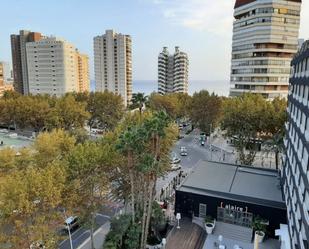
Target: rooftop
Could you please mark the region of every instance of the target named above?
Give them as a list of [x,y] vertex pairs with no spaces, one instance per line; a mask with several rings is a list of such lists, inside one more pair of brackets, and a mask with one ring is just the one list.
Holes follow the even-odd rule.
[[191,174],[179,188],[178,191],[186,192],[223,198],[244,202],[267,206],[285,209],[285,205],[282,192],[279,175],[277,171],[268,169],[248,167],[218,162],[203,161],[199,161]]
[[[250,3],[252,2],[259,1],[257,0],[236,0],[234,8],[237,8]],[[301,3],[303,1],[301,0],[288,0],[288,1]]]

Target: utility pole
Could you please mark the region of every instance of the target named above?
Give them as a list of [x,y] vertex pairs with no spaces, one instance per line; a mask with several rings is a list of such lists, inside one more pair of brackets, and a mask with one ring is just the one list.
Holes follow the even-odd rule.
[[65,208],[63,211],[65,219],[66,226],[68,231],[70,244],[70,249],[73,249],[73,245],[72,240],[71,233],[69,225],[66,221],[67,221],[67,218]]

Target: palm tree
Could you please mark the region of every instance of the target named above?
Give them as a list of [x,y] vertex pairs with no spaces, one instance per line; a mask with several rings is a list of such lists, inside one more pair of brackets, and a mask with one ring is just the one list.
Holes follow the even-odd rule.
[[148,203],[147,212],[143,214],[146,217],[143,217],[141,247],[141,248],[145,248],[147,242],[147,238],[149,229],[149,225],[152,211],[152,203],[154,198],[156,186],[157,177],[160,170],[159,168],[161,156],[161,152],[160,148],[161,140],[165,135],[165,129],[169,123],[169,117],[165,112],[161,111],[154,114],[154,116],[150,119],[145,121],[144,126],[147,133],[147,140],[150,141],[151,153],[145,155],[144,162],[144,171],[146,171],[146,174],[148,189],[145,194],[148,195]]
[[132,98],[132,104],[133,106],[138,108],[140,113],[141,116],[143,106],[145,105],[148,100],[148,96],[144,96],[146,95],[143,93],[133,93]]
[[135,182],[134,180],[135,164],[134,160],[136,155],[140,154],[142,152],[143,146],[144,133],[141,126],[136,126],[134,127],[128,127],[128,129],[121,134],[116,144],[116,149],[122,153],[127,159],[127,166],[129,173],[130,182],[131,188],[131,195],[132,217],[132,221],[134,224],[135,220],[135,190],[134,186]]
[[269,149],[267,150],[271,151],[275,153],[275,162],[276,168],[278,171],[279,167],[279,156],[284,150],[284,145],[283,140],[285,135],[284,130],[282,130],[273,135],[272,138],[269,139],[264,142],[264,145]]

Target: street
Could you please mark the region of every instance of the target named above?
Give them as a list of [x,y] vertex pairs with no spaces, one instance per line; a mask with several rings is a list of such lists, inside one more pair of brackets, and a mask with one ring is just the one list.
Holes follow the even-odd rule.
[[[201,147],[200,140],[200,135],[198,130],[193,130],[190,134],[184,135],[184,137],[176,142],[172,152],[176,157],[181,159],[180,165],[184,174],[189,174],[191,170],[193,170],[197,162],[201,160],[218,161],[223,161],[229,163],[235,163],[236,159],[236,155],[234,153],[234,148],[226,142],[222,136],[215,135],[206,141],[205,145]],[[98,229],[94,235],[96,243],[101,245],[109,227],[109,220],[106,216],[112,217],[120,210],[123,205],[123,203],[112,195],[112,193],[108,193],[108,202],[100,211],[96,218],[96,222],[98,226]],[[86,249],[90,248],[89,238],[90,234],[89,229],[81,228],[72,234],[73,245],[74,249],[78,248],[82,249]],[[161,191],[171,185],[174,178],[179,174],[180,170],[175,171],[171,171],[163,177],[159,178],[156,185],[157,199],[160,195]],[[60,244],[59,249],[70,249],[69,239],[67,239]],[[187,156],[180,156],[180,147],[186,147],[188,154]],[[168,189],[172,192],[172,188]]]
[[[73,249],[75,249],[79,247],[86,239],[90,237],[90,230],[85,228],[80,228],[78,229],[72,233],[72,239]],[[101,214],[97,214],[96,219],[96,225],[100,227],[109,222],[110,219],[106,216]],[[70,249],[70,243],[69,239],[67,239],[65,240],[59,244],[59,249]]]

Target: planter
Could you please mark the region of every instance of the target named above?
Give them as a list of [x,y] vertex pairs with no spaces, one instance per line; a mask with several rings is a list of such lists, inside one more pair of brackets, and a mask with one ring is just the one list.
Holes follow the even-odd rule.
[[207,235],[208,234],[212,234],[213,230],[215,226],[215,224],[213,223],[205,223],[205,227]]
[[258,243],[262,243],[264,239],[265,235],[266,234],[262,231],[256,231],[255,233],[255,237],[258,242]]

